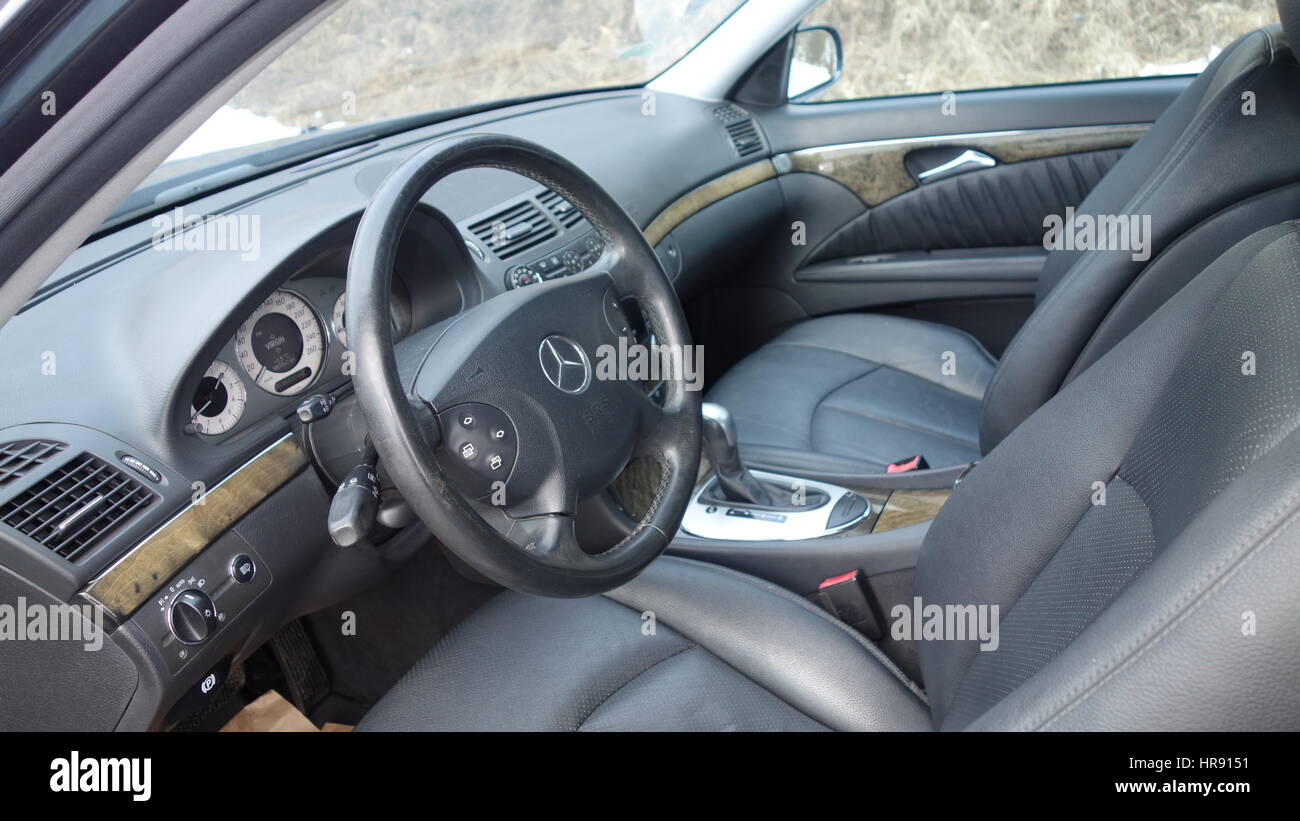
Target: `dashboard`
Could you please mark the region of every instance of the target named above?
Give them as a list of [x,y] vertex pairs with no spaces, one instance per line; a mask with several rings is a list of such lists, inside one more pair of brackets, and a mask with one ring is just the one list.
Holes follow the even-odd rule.
[[[113,640],[102,653],[63,653],[55,642],[32,645],[33,659],[0,666],[0,688],[30,665],[49,686],[7,688],[47,715],[66,717],[75,729],[164,727],[191,688],[224,670],[297,615],[317,610],[375,581],[430,538],[420,525],[394,524],[382,549],[340,550],[324,527],[334,481],[351,465],[367,431],[352,390],[345,296],[348,259],[362,213],[381,181],[402,161],[437,137],[476,128],[500,131],[544,144],[584,168],[645,228],[701,185],[759,161],[734,145],[713,103],[660,94],[655,117],[645,117],[638,91],[611,91],[538,101],[474,114],[339,151],[229,188],[185,205],[186,213],[257,219],[259,242],[250,254],[158,242],[158,227],[146,220],[94,238],[75,252],[25,308],[0,331],[0,597],[100,604],[111,619]],[[392,326],[397,338],[422,332],[513,288],[530,287],[586,269],[602,254],[602,239],[573,206],[542,185],[504,170],[479,167],[447,177],[427,192],[403,231],[392,274]],[[780,187],[767,180],[731,198],[740,205],[702,211],[655,238],[665,269],[681,283],[707,275],[740,207],[746,215],[779,209]],[[335,436],[316,436],[299,422],[298,406],[317,396],[327,397]],[[175,632],[176,608],[197,603],[214,618],[198,634]],[[28,513],[60,504],[106,476],[106,490],[58,518]],[[76,514],[77,540],[49,535]]]

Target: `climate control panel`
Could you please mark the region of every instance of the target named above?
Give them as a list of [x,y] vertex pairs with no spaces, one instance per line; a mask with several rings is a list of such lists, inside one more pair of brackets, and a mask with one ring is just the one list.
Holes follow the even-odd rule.
[[506,286],[511,289],[577,273],[587,269],[599,259],[604,249],[603,243],[595,233],[590,233],[585,236],[545,256],[528,263],[511,267],[506,274]]

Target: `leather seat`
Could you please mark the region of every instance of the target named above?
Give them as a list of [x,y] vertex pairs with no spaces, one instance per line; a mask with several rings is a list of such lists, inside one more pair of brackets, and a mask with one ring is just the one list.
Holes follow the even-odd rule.
[[[1130,252],[1051,251],[1040,276],[1035,310],[997,364],[981,352],[961,355],[974,344],[957,330],[866,314],[812,320],[799,324],[737,365],[712,388],[708,399],[728,407],[736,421],[742,456],[754,466],[839,477],[880,474],[888,463],[921,454],[933,468],[956,465],[979,458],[1148,316],[1194,272],[1248,234],[1290,217],[1300,193],[1300,161],[1290,147],[1300,129],[1300,74],[1281,28],[1275,25],[1246,35],[1228,47],[1175,101],[1078,206],[1078,214],[1153,214],[1151,261],[1134,261]],[[870,209],[811,250],[808,261],[823,261],[853,246],[853,236],[869,231],[874,214]],[[1251,116],[1242,116],[1242,94],[1247,91],[1271,102]],[[1300,2],[1279,2],[1279,12],[1300,26]],[[957,379],[945,374],[944,350],[956,352]],[[933,184],[934,189],[965,184],[961,176]]]
[[[360,723],[362,730],[495,729],[977,729],[1274,730],[1300,727],[1300,424],[1300,281],[1300,223],[1288,223],[1253,234],[1223,255],[1017,429],[960,484],[927,533],[912,591],[928,609],[998,608],[996,643],[966,634],[931,635],[917,643],[925,693],[904,678],[871,644],[786,590],[730,570],[670,557],[659,558],[635,581],[603,597],[558,601],[505,592],[451,632]],[[1244,351],[1252,352],[1257,369],[1241,369]]]
[[366,717],[359,730],[633,730],[726,730],[923,729],[930,725],[923,695],[872,643],[805,600],[767,582],[719,566],[662,556],[633,582],[605,596],[568,600],[545,599],[511,592],[497,596],[437,646]]
[[982,399],[997,363],[971,336],[945,325],[874,314],[850,314],[820,318],[797,324],[731,370],[710,393],[711,400],[725,405],[735,418],[746,458],[758,464],[795,465],[819,471],[854,470],[869,462],[874,472],[883,472],[885,465],[921,453],[934,466],[960,464],[980,458],[979,417]]

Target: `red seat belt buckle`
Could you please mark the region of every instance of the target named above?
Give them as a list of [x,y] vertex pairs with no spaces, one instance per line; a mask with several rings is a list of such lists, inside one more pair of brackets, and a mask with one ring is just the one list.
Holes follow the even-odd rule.
[[825,579],[819,584],[818,589],[821,590],[840,584],[856,580],[859,570],[853,570],[843,574]]
[[929,465],[922,455],[918,455],[886,465],[886,474],[894,474],[919,470],[929,469]]
[[824,609],[869,638],[878,639],[883,635],[882,626],[883,622],[878,615],[878,606],[873,602],[869,588],[864,583],[865,579],[860,576],[860,571],[855,569],[846,573],[826,578],[819,583],[817,591],[810,598]]

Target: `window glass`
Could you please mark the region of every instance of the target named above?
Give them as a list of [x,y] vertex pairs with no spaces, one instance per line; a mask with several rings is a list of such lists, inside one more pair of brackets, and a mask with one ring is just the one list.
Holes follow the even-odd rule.
[[844,71],[838,82],[815,98],[815,102],[832,100],[1146,76],[1196,73],[1239,35],[1278,21],[1274,0],[998,0],[827,0],[805,20],[805,24],[829,24],[840,30],[844,47]]
[[340,128],[394,117],[529,96],[644,83],[677,61],[740,6],[743,0],[408,0],[349,0],[275,60],[174,153],[154,179],[194,167],[189,158],[227,159],[244,147],[286,141],[316,130]]

